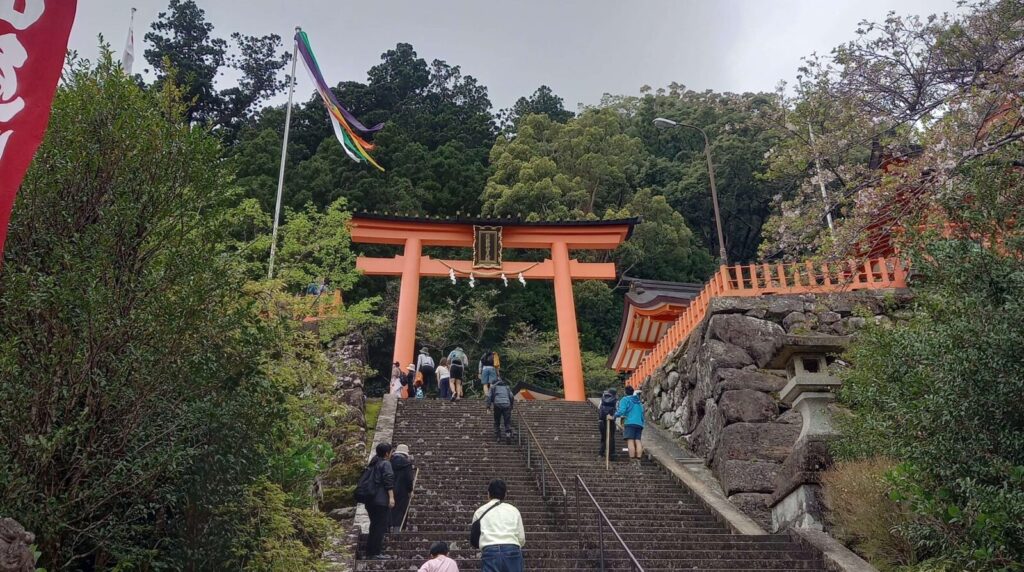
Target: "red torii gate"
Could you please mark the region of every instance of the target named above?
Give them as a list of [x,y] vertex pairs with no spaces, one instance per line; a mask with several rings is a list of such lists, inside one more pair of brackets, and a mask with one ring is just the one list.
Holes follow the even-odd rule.
[[[411,363],[414,356],[420,277],[449,277],[453,271],[461,277],[496,278],[503,274],[514,281],[521,272],[526,280],[554,280],[556,309],[565,399],[575,401],[586,400],[572,286],[572,279],[614,280],[616,276],[614,263],[582,263],[568,256],[571,249],[600,250],[614,249],[628,239],[639,220],[634,218],[602,221],[558,221],[528,222],[517,219],[486,219],[466,218],[440,219],[362,213],[353,215],[350,225],[352,241],[356,243],[403,245],[403,253],[392,258],[357,257],[357,268],[368,276],[401,276],[401,283],[393,359],[401,364]],[[438,260],[421,254],[424,246],[473,248],[474,260]],[[551,258],[540,262],[503,262],[501,255],[502,248],[551,250]]]

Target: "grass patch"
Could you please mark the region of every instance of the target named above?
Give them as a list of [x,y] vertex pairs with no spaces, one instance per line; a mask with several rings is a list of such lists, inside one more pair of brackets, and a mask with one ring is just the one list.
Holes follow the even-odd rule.
[[369,450],[372,446],[378,418],[382,404],[382,399],[377,398],[375,399],[367,399],[365,404],[364,415],[365,426],[367,430],[366,435],[367,440],[366,445]]

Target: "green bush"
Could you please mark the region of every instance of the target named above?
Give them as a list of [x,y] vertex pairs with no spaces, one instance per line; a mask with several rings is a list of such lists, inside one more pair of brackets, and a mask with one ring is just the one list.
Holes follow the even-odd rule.
[[840,399],[855,413],[843,421],[838,453],[847,460],[882,455],[900,462],[887,476],[893,498],[909,509],[912,517],[899,532],[911,541],[922,560],[933,559],[921,569],[947,564],[955,570],[1024,570],[1024,407],[1024,264],[1020,258],[964,240],[942,240],[933,242],[914,265],[925,280],[917,292],[915,311],[910,321],[895,326],[870,328],[847,353],[855,367],[847,371]]
[[19,193],[11,224],[0,282],[0,514],[16,518],[37,536],[43,565],[50,570],[242,570],[310,569],[330,526],[309,511],[311,478],[328,464],[331,452],[321,437],[329,407],[322,397],[331,384],[317,341],[296,327],[246,286],[243,263],[231,246],[233,195],[217,143],[204,129],[185,123],[180,98],[170,81],[161,89],[141,90],[107,55],[95,68],[80,62],[67,71],[56,96],[50,128]]

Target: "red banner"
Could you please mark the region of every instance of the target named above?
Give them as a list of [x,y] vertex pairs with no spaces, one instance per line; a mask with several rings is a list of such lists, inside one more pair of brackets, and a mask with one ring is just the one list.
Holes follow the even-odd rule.
[[10,214],[16,195],[26,171],[42,139],[50,117],[52,101],[62,69],[71,28],[75,16],[76,0],[0,0],[0,262],[7,231]]

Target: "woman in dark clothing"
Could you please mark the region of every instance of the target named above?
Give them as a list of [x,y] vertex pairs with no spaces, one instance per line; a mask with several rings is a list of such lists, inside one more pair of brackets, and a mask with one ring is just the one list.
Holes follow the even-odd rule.
[[395,477],[395,506],[391,513],[391,524],[392,532],[400,532],[401,526],[408,508],[413,488],[416,469],[414,463],[414,458],[410,455],[408,445],[400,444],[396,448],[391,458],[391,462]]
[[373,468],[376,491],[373,500],[366,505],[370,523],[366,553],[367,557],[375,559],[384,558],[381,554],[384,537],[389,525],[389,512],[395,505],[395,476],[390,460],[392,456],[392,450],[390,444],[382,443],[376,446],[376,455],[371,461],[369,466]]

